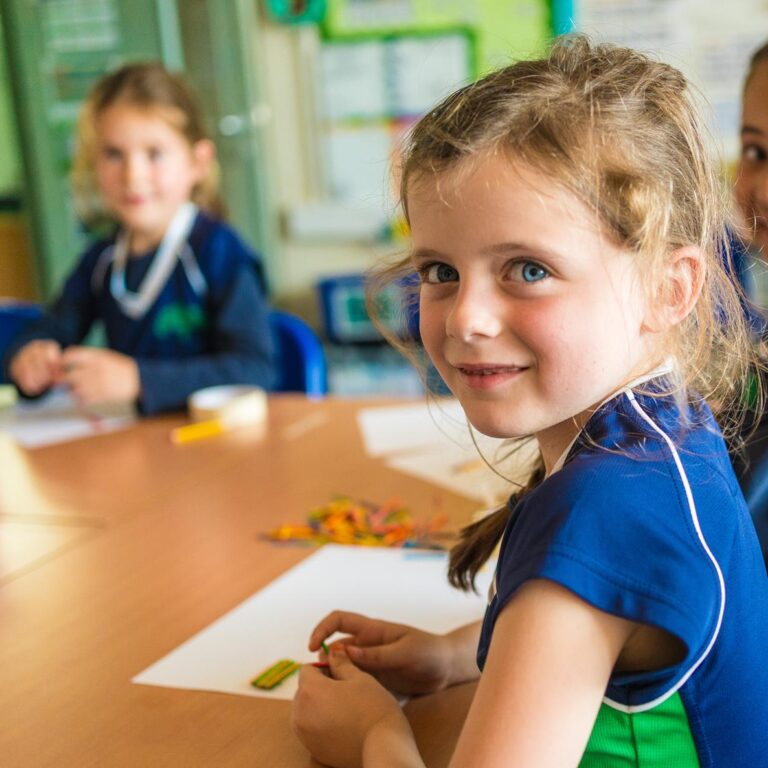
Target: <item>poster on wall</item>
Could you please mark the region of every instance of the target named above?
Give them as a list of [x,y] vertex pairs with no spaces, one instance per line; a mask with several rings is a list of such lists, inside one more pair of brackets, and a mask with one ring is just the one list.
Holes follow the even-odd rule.
[[542,55],[551,33],[550,0],[372,0],[327,0],[327,13],[321,29],[317,106],[318,155],[328,202],[359,212],[375,211],[374,221],[390,221],[392,231],[399,231],[401,223],[395,214],[395,196],[391,168],[395,165],[401,141],[414,122],[455,89],[479,77],[488,70],[525,56]]
[[706,101],[713,135],[717,138],[726,161],[733,162],[737,156],[741,91],[751,52],[768,39],[768,9],[762,0],[732,0],[727,4],[714,0],[579,0],[574,7],[575,28],[590,35],[593,39],[614,42],[651,53],[679,68],[696,86]]
[[354,207],[377,210],[386,218],[392,217],[395,205],[390,172],[401,138],[410,125],[445,96],[472,79],[474,58],[473,39],[468,30],[446,30],[442,33],[407,34],[349,40],[327,41],[320,48],[321,155],[324,169],[326,192],[331,200]]

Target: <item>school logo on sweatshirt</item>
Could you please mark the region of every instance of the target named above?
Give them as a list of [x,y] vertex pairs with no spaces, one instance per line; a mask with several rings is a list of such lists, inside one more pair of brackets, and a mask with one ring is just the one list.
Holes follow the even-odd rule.
[[205,318],[201,305],[189,305],[181,303],[173,303],[164,307],[159,311],[154,323],[153,330],[156,337],[161,338],[167,338],[173,336],[186,340],[190,339],[205,326]]

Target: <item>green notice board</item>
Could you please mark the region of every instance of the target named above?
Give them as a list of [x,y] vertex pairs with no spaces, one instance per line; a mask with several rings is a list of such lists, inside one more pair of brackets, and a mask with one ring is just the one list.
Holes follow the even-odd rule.
[[0,198],[9,195],[17,195],[21,176],[21,171],[18,159],[18,144],[13,121],[13,115],[11,107],[10,82],[5,59],[1,57],[0,62]]
[[351,37],[376,33],[383,35],[407,32],[425,32],[454,27],[464,27],[473,30],[477,38],[477,54],[478,74],[507,63],[510,59],[539,54],[545,50],[552,32],[552,16],[549,0],[445,0],[329,0],[324,31],[328,38]]
[[174,5],[166,0],[0,0],[6,55],[12,77],[12,88],[22,156],[25,205],[31,217],[41,295],[47,299],[57,290],[87,241],[74,213],[68,179],[74,144],[75,123],[82,100],[91,85],[106,72],[125,61],[146,58],[163,60],[171,66],[180,67]]

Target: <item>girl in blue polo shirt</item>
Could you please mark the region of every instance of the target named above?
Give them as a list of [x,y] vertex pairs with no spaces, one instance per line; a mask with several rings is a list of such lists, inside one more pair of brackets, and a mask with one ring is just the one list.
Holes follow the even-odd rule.
[[466,589],[501,539],[499,559],[484,621],[440,636],[342,611],[324,618],[309,638],[311,651],[338,630],[348,635],[331,647],[330,678],[311,666],[302,669],[293,720],[299,737],[318,761],[335,766],[423,766],[410,726],[390,690],[424,694],[479,677],[479,684],[450,766],[719,768],[764,765],[768,751],[768,583],[755,532],[734,475],[715,414],[730,412],[741,396],[751,349],[741,305],[722,264],[726,204],[686,82],[678,71],[635,52],[575,37],[556,42],[547,59],[518,62],[448,96],[416,126],[404,151],[401,193],[413,237],[410,258],[390,275],[413,269],[420,275],[420,336],[431,359],[479,432],[512,439],[536,437],[541,465],[505,508],[467,529],[451,556],[449,579]]
[[[5,356],[6,373],[25,395],[37,396],[56,384],[68,386],[77,400],[85,404],[109,401],[133,402],[145,414],[184,407],[188,395],[196,389],[217,384],[249,384],[268,386],[273,378],[272,348],[260,262],[234,231],[218,219],[217,172],[214,147],[204,129],[200,108],[181,79],[155,63],[126,64],[96,84],[81,113],[73,177],[76,196],[85,219],[106,219],[115,231],[86,250],[59,297],[42,318],[21,334]],[[105,326],[108,349],[80,346],[92,325],[99,320]]]

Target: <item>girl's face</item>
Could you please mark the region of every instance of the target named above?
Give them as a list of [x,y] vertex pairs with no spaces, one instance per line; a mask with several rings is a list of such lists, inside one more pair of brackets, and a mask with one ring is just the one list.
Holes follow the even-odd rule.
[[421,276],[420,303],[421,332],[425,348],[448,386],[459,399],[471,423],[483,433],[501,438],[536,434],[549,469],[585,423],[590,408],[651,367],[649,334],[644,327],[645,302],[633,256],[605,239],[593,215],[571,194],[526,165],[491,156],[460,178],[454,169],[436,178],[424,177],[413,182],[407,201],[413,241],[413,263]]
[[744,94],[742,113],[741,140],[741,154],[735,190],[736,199],[743,213],[755,247],[760,248],[768,257],[768,61],[763,61],[757,65],[750,78]]
[[194,187],[208,172],[212,149],[210,142],[202,141],[193,146],[169,121],[169,115],[160,109],[144,109],[133,105],[116,103],[99,114],[96,120],[96,174],[100,190],[106,204],[130,235],[132,252],[143,253],[159,243],[178,208],[190,199]]

